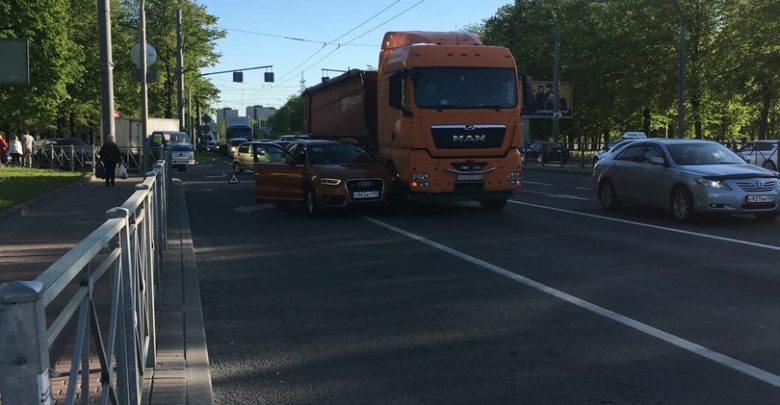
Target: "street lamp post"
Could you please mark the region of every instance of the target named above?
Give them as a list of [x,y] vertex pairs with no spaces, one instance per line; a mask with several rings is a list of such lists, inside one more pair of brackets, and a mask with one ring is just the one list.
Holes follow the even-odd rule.
[[678,64],[679,71],[678,74],[678,131],[677,138],[684,138],[685,134],[685,111],[684,102],[685,82],[685,27],[684,16],[680,5],[679,0],[673,0],[679,16],[679,41]]

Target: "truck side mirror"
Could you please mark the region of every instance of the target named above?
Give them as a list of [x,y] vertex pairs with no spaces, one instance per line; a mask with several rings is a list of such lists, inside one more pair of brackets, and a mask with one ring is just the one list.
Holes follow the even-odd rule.
[[527,75],[521,74],[522,83],[523,109],[529,109],[533,108],[534,102],[534,97],[533,93],[532,88],[531,78]]

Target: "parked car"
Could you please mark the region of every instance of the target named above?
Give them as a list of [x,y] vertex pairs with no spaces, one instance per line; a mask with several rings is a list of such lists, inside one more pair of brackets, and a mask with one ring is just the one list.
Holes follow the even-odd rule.
[[670,209],[675,218],[682,221],[687,220],[700,213],[739,214],[752,214],[761,220],[770,221],[779,216],[780,182],[776,172],[748,164],[739,156],[724,146],[712,141],[663,139],[649,139],[636,141],[614,154],[604,157],[593,170],[593,186],[603,208],[610,210],[618,209],[624,202]]
[[520,146],[521,159],[524,164],[526,160],[532,160],[537,159],[542,149],[543,142],[538,140],[530,140],[530,141]]
[[778,165],[778,141],[774,140],[759,140],[748,143],[740,149],[737,153],[750,163],[771,170],[777,171]]
[[284,153],[285,159],[281,162],[272,161],[255,163],[256,202],[276,203],[280,209],[285,209],[289,203],[303,203],[307,212],[314,215],[324,208],[332,208],[385,202],[393,186],[394,178],[382,164],[376,161],[361,147],[355,144],[324,140],[297,140],[288,146]]
[[284,161],[284,152],[282,148],[279,148],[277,144],[270,142],[256,141],[241,143],[237,150],[233,163],[233,169],[234,173],[238,174],[246,170],[250,171],[254,171],[254,165],[259,162],[266,163],[274,162],[278,163]]
[[621,139],[611,142],[605,147],[595,153],[592,162],[594,166],[598,163],[597,162],[609,154],[620,150],[624,146],[635,141],[637,138],[630,138],[626,139]]
[[308,139],[309,137],[308,135],[302,134],[284,134],[286,135],[281,135],[278,140],[281,142],[290,142],[294,141],[298,139]]
[[71,166],[77,168],[92,166],[94,160],[98,160],[94,148],[79,138],[53,138],[40,140],[36,143],[33,160],[38,167],[53,167],[70,168]]
[[558,161],[564,164],[570,159],[570,155],[569,151],[564,144],[557,142],[543,142],[541,145],[541,150],[536,158],[538,163],[545,163],[549,161]]
[[648,138],[646,134],[646,133],[639,131],[627,131],[629,132],[624,132],[621,138],[624,139],[646,139]]

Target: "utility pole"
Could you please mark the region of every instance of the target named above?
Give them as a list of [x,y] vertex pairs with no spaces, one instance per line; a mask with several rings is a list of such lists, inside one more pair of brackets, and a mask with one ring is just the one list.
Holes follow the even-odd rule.
[[560,83],[560,74],[559,70],[560,60],[560,25],[556,20],[555,24],[554,43],[554,51],[553,92],[554,101],[553,102],[553,137],[555,142],[558,142],[559,134],[559,129],[560,107],[559,101],[560,97],[559,91]]
[[110,0],[98,0],[97,4],[98,8],[99,39],[100,47],[101,76],[102,82],[102,131],[101,138],[103,144],[107,141],[109,136],[115,135],[114,106],[113,79],[113,69],[111,39]]
[[183,54],[182,23],[182,2],[179,0],[179,6],[177,10],[176,17],[177,41],[177,107],[180,130],[185,131],[184,105],[183,101],[184,87],[184,77]]
[[148,93],[147,70],[146,28],[145,13],[145,0],[140,0],[139,19],[140,66],[141,96],[141,111],[142,147],[141,159],[142,173],[146,173],[151,169],[150,152],[149,143],[147,139],[148,121]]

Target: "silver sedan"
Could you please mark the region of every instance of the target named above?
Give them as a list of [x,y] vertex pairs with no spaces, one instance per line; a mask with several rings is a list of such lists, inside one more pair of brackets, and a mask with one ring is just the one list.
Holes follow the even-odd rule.
[[685,221],[699,213],[752,214],[761,220],[772,221],[780,215],[780,180],[776,172],[748,164],[731,150],[715,142],[699,140],[647,139],[633,143],[599,161],[593,170],[593,185],[602,206],[609,210],[618,209],[624,202],[669,209],[677,220]]

